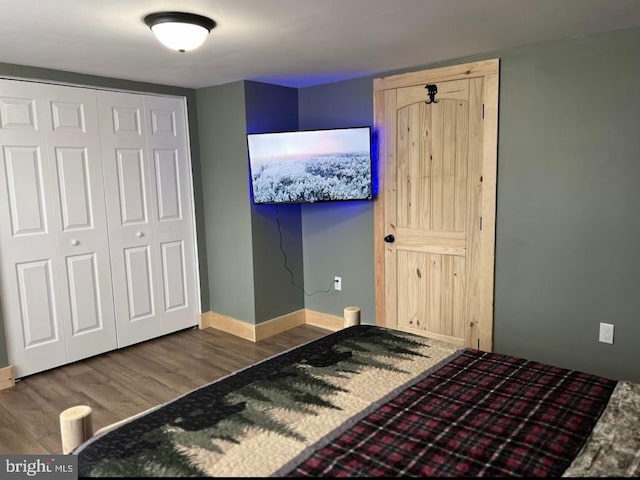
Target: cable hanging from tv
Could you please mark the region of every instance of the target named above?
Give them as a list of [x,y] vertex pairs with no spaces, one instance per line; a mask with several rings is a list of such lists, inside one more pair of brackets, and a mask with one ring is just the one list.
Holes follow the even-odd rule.
[[294,279],[294,273],[288,265],[288,257],[284,249],[283,244],[283,238],[279,214],[279,207],[276,207],[276,218],[279,236],[279,246],[280,250],[284,257],[284,267],[289,273],[291,280],[291,284],[295,287],[301,290],[306,296],[310,296],[314,295],[318,293],[329,293],[333,289],[335,282],[333,279],[330,284],[328,289],[324,290],[319,290],[309,293],[304,289],[304,287],[297,284]]

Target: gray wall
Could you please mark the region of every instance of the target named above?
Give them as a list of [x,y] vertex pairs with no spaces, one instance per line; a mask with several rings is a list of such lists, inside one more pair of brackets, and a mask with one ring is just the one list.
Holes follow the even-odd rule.
[[[83,74],[10,64],[0,63],[0,77],[7,78],[16,78],[75,84],[92,87],[116,89],[174,95],[185,96],[187,100],[188,112],[188,118],[190,129],[190,142],[192,157],[192,168],[194,180],[194,199],[197,227],[197,238],[199,249],[199,268],[201,280],[201,299],[203,311],[209,311],[209,293],[207,271],[206,243],[204,226],[202,186],[200,179],[200,161],[195,94],[195,90],[148,83],[137,82]],[[8,364],[5,339],[4,324],[0,308],[0,369]]]
[[[255,297],[255,321],[259,323],[304,308],[304,295],[302,290],[293,285],[303,285],[302,227],[300,205],[251,205],[251,220],[253,251],[253,278]],[[251,81],[245,81],[246,123],[248,133],[260,133],[298,130],[298,93],[296,89]],[[282,247],[286,254],[286,265],[291,271],[285,269],[285,259],[280,249],[280,234],[277,221],[279,216],[282,235]],[[244,157],[246,163],[246,152]]]
[[196,90],[202,173],[202,184],[204,188],[204,222],[206,229],[210,307],[212,311],[255,324],[255,313],[253,273],[253,254],[247,158],[246,153],[246,116],[244,82],[240,81],[230,84]]
[[[306,308],[343,317],[344,307],[357,306],[361,308],[361,319],[363,323],[375,323],[373,227],[373,203],[369,201],[348,202],[302,205],[302,216],[305,288],[309,292],[329,289],[335,276],[342,276],[343,290],[307,296],[305,302]],[[335,83],[299,89],[299,123],[301,129],[334,128],[373,125],[372,82],[370,78],[362,78]]]
[[[497,351],[618,378],[640,381],[640,296],[636,293],[640,282],[640,141],[638,117],[640,108],[640,28],[510,50],[502,55],[501,73],[495,304],[495,347]],[[615,345],[605,345],[597,341],[599,322],[615,323]]]
[[[497,57],[501,58],[494,328],[495,351],[616,378],[640,381],[640,295],[636,292],[640,283],[640,140],[638,116],[640,103],[640,27],[490,53],[443,63],[436,66]],[[332,276],[345,261],[366,266],[360,271],[352,266],[354,280],[345,280],[345,295],[352,282],[373,290],[372,222],[356,215],[337,221],[331,206],[321,209],[303,208],[303,221],[306,287]],[[372,107],[371,78],[300,89],[300,128],[344,125],[365,117],[353,116]],[[597,342],[599,322],[615,323],[615,345],[608,345]],[[307,307],[335,313],[341,305],[330,296],[307,301]],[[342,248],[341,239],[365,241],[362,250]],[[360,299],[359,305],[371,312],[374,307],[373,295]],[[405,70],[422,70],[425,66]]]

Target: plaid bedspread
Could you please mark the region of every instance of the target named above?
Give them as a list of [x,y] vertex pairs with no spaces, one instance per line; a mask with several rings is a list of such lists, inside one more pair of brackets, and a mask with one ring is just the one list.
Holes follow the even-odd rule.
[[467,349],[459,356],[404,391],[347,429],[324,438],[315,452],[290,463],[291,468],[278,474],[296,476],[560,476],[578,453],[602,412],[615,386],[615,381],[508,356]]

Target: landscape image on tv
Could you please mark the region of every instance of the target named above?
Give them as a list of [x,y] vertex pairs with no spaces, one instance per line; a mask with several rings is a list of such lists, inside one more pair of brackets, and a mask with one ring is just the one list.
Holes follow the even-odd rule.
[[372,199],[371,180],[370,132],[368,127],[355,128],[259,134],[251,134],[247,135],[254,203],[297,203],[365,199]]

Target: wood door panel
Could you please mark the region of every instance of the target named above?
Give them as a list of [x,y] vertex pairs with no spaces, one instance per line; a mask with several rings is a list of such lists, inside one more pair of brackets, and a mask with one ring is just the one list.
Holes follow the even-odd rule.
[[[397,144],[399,127],[396,115],[389,114],[389,112],[396,112],[396,90],[385,90],[383,94],[383,101],[379,103],[382,113],[376,117],[380,120],[381,130],[382,165],[380,173],[384,179],[382,186],[382,194],[386,206],[378,216],[384,235],[396,233],[398,221],[398,211],[396,207],[399,197],[396,193],[398,182],[398,160],[397,153],[401,147]],[[384,243],[382,247],[378,247],[378,252],[383,251],[382,255],[378,255],[377,264],[381,265],[386,278],[377,283],[384,292],[377,297],[383,299],[382,308],[378,303],[377,314],[381,324],[393,328],[397,325],[397,291],[396,287],[397,277],[397,272],[396,268],[397,262],[393,244]],[[378,237],[375,245],[380,245]]]
[[[395,242],[376,249],[376,266],[380,255],[384,254],[384,295],[376,294],[377,305],[383,304],[381,324],[438,338],[458,344],[491,349],[493,281],[485,276],[493,273],[493,235],[495,216],[490,216],[488,224],[483,222],[483,212],[495,210],[495,148],[497,138],[488,137],[484,129],[485,94],[490,95],[492,123],[497,115],[497,73],[489,79],[493,89],[486,90],[485,79],[491,66],[497,70],[497,61],[459,72],[457,68],[435,69],[432,77],[429,71],[376,80],[376,125],[381,129],[382,199],[376,201],[376,211],[382,202],[383,214],[375,214],[376,222],[384,222],[383,233],[395,235]],[[436,102],[426,103],[427,95],[424,83],[411,84],[412,79],[431,78],[437,86]],[[488,132],[497,137],[497,127]],[[486,332],[480,345],[480,330]],[[443,81],[436,79],[441,72]]]
[[417,203],[415,190],[410,182],[411,175],[409,157],[409,149],[410,143],[409,134],[409,108],[402,108],[397,113],[397,135],[395,145],[397,141],[397,157],[395,168],[397,183],[397,195],[390,194],[388,196],[397,198],[397,203],[405,208],[395,210],[397,220],[396,227],[408,227],[413,225],[411,215],[411,211]]
[[440,100],[437,104],[428,105],[419,102],[402,108],[397,113],[398,130],[397,141],[397,203],[403,207],[398,209],[398,226],[427,229],[438,231],[465,231],[467,188],[468,129],[469,109],[467,101]]
[[465,344],[464,304],[465,300],[465,258],[461,257],[402,250],[398,250],[397,255],[398,268],[397,276],[400,280],[397,294],[398,302],[398,328],[449,341],[458,344]]
[[[465,156],[467,147],[466,143],[462,145],[457,142],[457,133],[456,126],[457,110],[467,103],[465,102],[447,101],[443,101],[441,110],[442,118],[442,133],[443,137],[442,146],[442,169],[440,179],[442,184],[441,211],[441,229],[444,231],[453,231],[455,223],[455,208],[456,204],[455,199],[457,195],[455,178],[456,174],[456,156]],[[460,162],[459,166],[466,172],[466,168],[465,162]],[[457,151],[457,147],[461,148],[460,152]],[[439,123],[440,119],[435,120]]]
[[464,232],[442,232],[419,229],[403,228],[397,228],[396,232],[396,249],[403,250],[419,251],[427,253],[431,253],[464,256],[466,252],[466,236]]
[[450,257],[453,261],[453,282],[452,316],[451,327],[452,325],[451,335],[455,338],[464,338],[467,330],[465,309],[466,289],[465,284],[466,274],[466,258],[461,256]]
[[[438,84],[437,100],[444,99],[452,99],[467,100],[469,88],[468,80],[464,79],[460,80],[450,81]],[[418,103],[423,103],[426,99],[426,93],[425,84],[401,88],[397,89],[397,106],[399,109],[411,104]]]
[[[481,246],[482,237],[481,233],[482,199],[483,189],[486,191],[491,189],[491,184],[483,181],[483,157],[482,153],[483,125],[482,115],[483,87],[483,79],[478,78],[471,81],[470,90],[469,129],[469,141],[467,195],[467,235],[466,290],[465,321],[469,327],[466,336],[469,344],[477,348],[479,344],[478,327],[481,314],[481,267],[482,263]],[[490,262],[493,267],[493,255]]]
[[430,169],[430,173],[429,177],[431,185],[430,190],[430,207],[425,213],[421,224],[426,228],[437,231],[442,231],[443,209],[449,206],[443,204],[443,161],[444,127],[443,123],[444,119],[442,101],[438,103],[422,107],[429,110],[432,119],[431,123],[430,140],[431,147],[429,152],[430,156],[419,160],[425,162],[425,169]]
[[427,273],[426,259],[426,255],[410,251],[398,251],[397,258],[398,266],[398,277],[404,279],[404,288],[398,291],[398,325],[410,328],[420,328],[422,323],[427,321],[421,308],[422,301],[427,293],[422,275]]
[[[398,221],[395,247],[397,254],[397,325],[418,329],[425,333],[449,338],[458,343],[466,341],[465,316],[470,310],[465,308],[465,278],[467,274],[465,258],[467,254],[467,213],[469,208],[467,186],[469,151],[469,80],[461,80],[449,89],[445,82],[443,90],[456,92],[457,99],[440,98],[437,103],[426,104],[424,100],[401,107],[397,112],[397,172],[398,177],[397,200]],[[462,256],[464,269],[460,270],[460,262],[454,260]]]

